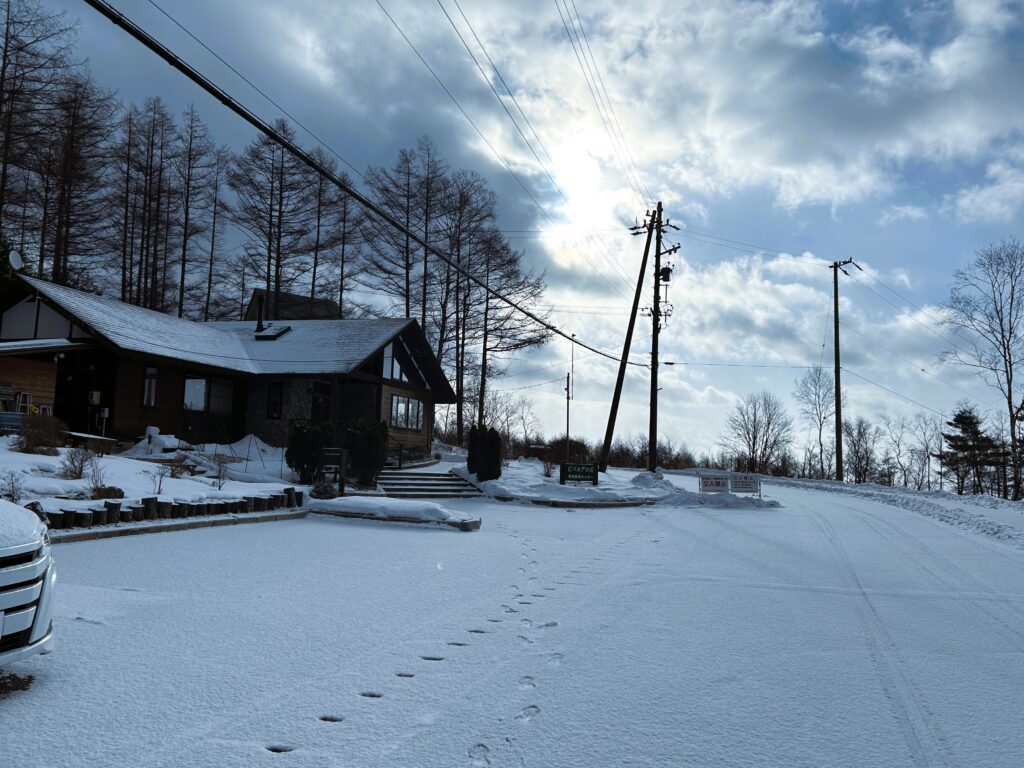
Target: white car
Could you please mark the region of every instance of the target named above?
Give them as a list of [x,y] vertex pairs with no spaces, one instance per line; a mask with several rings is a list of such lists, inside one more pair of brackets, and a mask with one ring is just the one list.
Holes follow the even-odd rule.
[[52,619],[54,595],[57,574],[51,558],[48,528],[32,511],[0,499],[0,668],[38,653],[48,653],[52,648]]

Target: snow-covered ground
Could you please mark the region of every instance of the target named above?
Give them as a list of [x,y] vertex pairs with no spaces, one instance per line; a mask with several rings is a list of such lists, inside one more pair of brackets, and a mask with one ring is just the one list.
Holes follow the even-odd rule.
[[[445,502],[445,506],[485,519],[476,534],[324,518],[58,545],[53,552],[61,572],[54,653],[5,670],[23,676],[0,695],[0,765],[21,768],[107,766],[637,766],[1019,766],[1024,752],[1024,553],[1012,543],[905,507],[855,494],[768,484],[780,508],[653,507],[565,510],[483,500]],[[672,482],[692,492],[696,479],[674,475]]]

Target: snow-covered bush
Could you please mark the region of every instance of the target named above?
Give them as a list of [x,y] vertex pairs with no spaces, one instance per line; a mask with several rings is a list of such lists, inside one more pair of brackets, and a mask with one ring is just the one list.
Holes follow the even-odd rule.
[[61,476],[67,479],[79,480],[83,478],[85,472],[95,455],[92,451],[86,448],[78,447],[68,449],[63,458],[61,464]]
[[105,471],[98,457],[94,455],[89,463],[89,470],[88,468],[90,497],[94,500],[105,499],[117,499],[124,498],[124,491],[117,487],[106,485],[106,478]]
[[339,495],[337,485],[333,483],[322,480],[313,485],[308,495],[314,499],[331,499],[335,498]]
[[478,431],[478,457],[476,463],[476,475],[479,481],[495,480],[501,478],[503,462],[503,443],[500,433],[494,428]]

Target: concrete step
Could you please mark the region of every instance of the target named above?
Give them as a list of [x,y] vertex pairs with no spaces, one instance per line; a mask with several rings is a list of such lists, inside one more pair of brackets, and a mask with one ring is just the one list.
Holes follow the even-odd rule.
[[446,492],[410,491],[395,492],[393,491],[386,491],[383,495],[390,498],[425,499],[442,499],[465,498],[481,498],[480,491],[472,491]]
[[386,479],[397,478],[435,479],[440,478],[448,479],[455,478],[461,480],[458,476],[453,475],[449,473],[437,473],[404,471],[389,471],[385,470],[378,474],[378,478],[382,478]]

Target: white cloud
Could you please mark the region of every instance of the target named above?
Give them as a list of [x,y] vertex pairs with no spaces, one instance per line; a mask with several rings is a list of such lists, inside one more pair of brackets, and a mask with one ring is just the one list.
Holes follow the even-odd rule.
[[953,212],[960,221],[967,222],[983,221],[1006,222],[1012,220],[1024,206],[1024,166],[1021,162],[1022,147],[1016,147],[1005,155],[1005,159],[1001,159],[991,163],[986,170],[987,183],[970,186],[960,191],[947,199],[944,210]]
[[882,226],[886,226],[901,221],[922,221],[928,218],[927,212],[924,208],[914,205],[891,205],[881,213],[878,223]]

